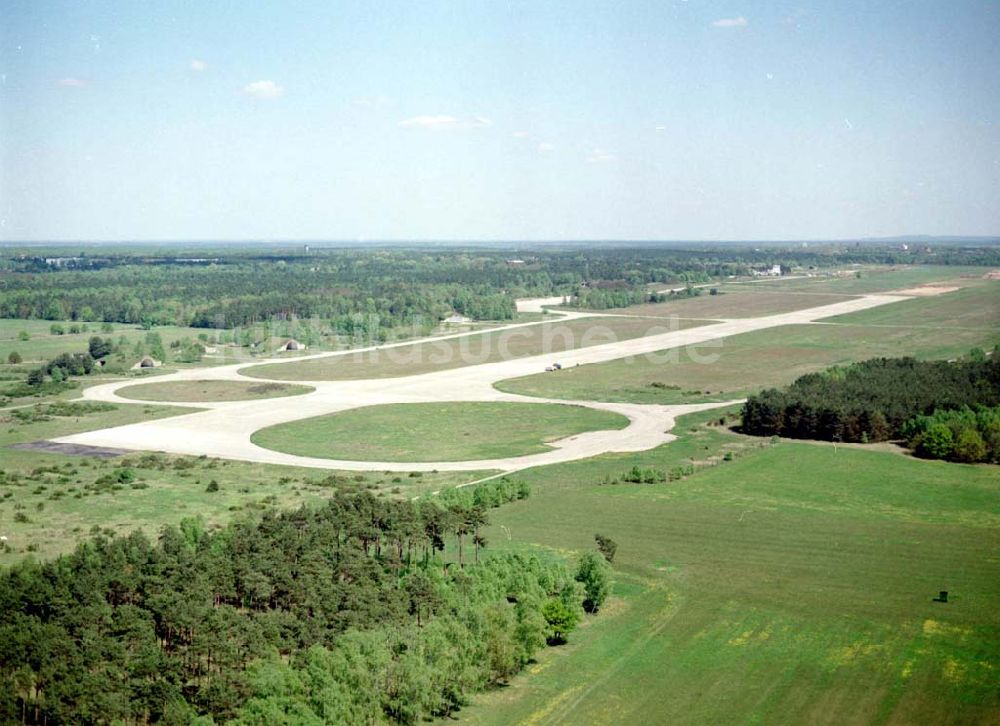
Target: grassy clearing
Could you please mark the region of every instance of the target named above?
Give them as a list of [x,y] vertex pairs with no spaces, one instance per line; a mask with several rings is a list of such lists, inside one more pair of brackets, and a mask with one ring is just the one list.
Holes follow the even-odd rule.
[[[996,467],[949,465],[874,451],[783,442],[774,447],[755,448],[751,439],[699,425],[708,415],[682,418],[681,441],[631,457],[610,456],[523,473],[533,488],[532,499],[495,510],[488,536],[493,548],[546,548],[569,554],[593,548],[594,531],[618,541],[616,595],[601,614],[572,636],[570,646],[548,652],[509,688],[483,696],[459,715],[466,723],[784,723],[790,719],[806,723],[993,723],[1000,715],[995,673],[1000,657],[997,553],[1000,546],[1000,476]],[[704,469],[680,482],[653,485],[600,485],[601,478],[634,464],[665,467],[734,449],[737,459]],[[949,604],[931,602],[941,588],[951,592]]]
[[[149,405],[116,405],[114,410],[74,417],[55,417],[25,425],[5,415],[0,421],[0,447],[3,475],[0,479],[0,534],[9,538],[0,549],[0,566],[28,557],[47,558],[70,550],[96,527],[119,535],[138,528],[154,536],[164,524],[177,524],[183,517],[201,515],[211,525],[220,525],[242,513],[297,506],[303,502],[323,500],[337,487],[349,484],[374,489],[378,496],[412,496],[489,476],[492,472],[429,473],[335,472],[200,458],[138,453],[112,459],[72,456],[8,448],[10,444],[30,442],[84,431],[186,413],[192,410]],[[97,483],[104,477],[115,478],[124,467],[134,472],[133,481]],[[219,491],[210,492],[207,485],[215,479]]]
[[544,443],[585,431],[625,428],[629,420],[620,414],[583,407],[552,404],[464,402],[460,403],[429,403],[371,406],[269,427],[255,433],[251,440],[259,446],[292,454],[346,460],[395,461],[458,461],[516,456],[542,452],[550,449]]
[[[646,403],[677,403],[707,400],[724,400],[768,387],[786,384],[806,373],[873,357],[911,355],[923,359],[947,359],[966,353],[974,347],[992,348],[1000,339],[996,327],[966,328],[943,324],[948,334],[931,333],[920,327],[884,327],[873,325],[801,325],[785,326],[736,336],[678,351],[569,368],[555,373],[538,374],[502,381],[495,387],[507,392],[536,396],[574,400],[595,400]],[[924,298],[919,302],[929,302],[939,298]]]
[[[11,319],[0,319],[0,362],[6,363],[10,351],[17,351],[27,363],[37,363],[50,360],[63,353],[81,353],[87,351],[89,339],[93,336],[110,337],[117,343],[121,337],[126,338],[128,351],[138,341],[143,340],[148,332],[157,332],[161,337],[165,348],[170,352],[169,343],[186,338],[196,340],[199,334],[216,332],[198,328],[171,326],[158,326],[149,331],[135,325],[113,324],[113,332],[108,333],[102,332],[100,323],[89,323],[87,332],[74,334],[52,335],[49,330],[53,322],[57,322],[68,331],[70,325],[82,323]],[[26,341],[18,340],[18,334],[25,330],[31,338]],[[202,364],[209,365],[210,358]]]
[[254,400],[269,398],[300,395],[311,392],[316,389],[308,386],[273,383],[254,383],[248,382],[203,380],[205,381],[180,381],[157,383],[148,383],[125,387],[116,391],[122,397],[144,401],[207,402]]
[[292,381],[349,380],[406,376],[519,357],[551,353],[694,327],[708,322],[694,320],[662,321],[595,316],[591,318],[549,322],[517,329],[464,336],[447,340],[434,341],[315,360],[255,366],[240,372],[246,376]]
[[981,284],[971,285],[956,291],[932,297],[919,297],[893,304],[829,318],[823,321],[850,324],[935,327],[950,331],[957,328],[996,330],[1000,325],[1000,281],[988,281]]
[[827,293],[808,293],[771,290],[741,289],[731,285],[727,293],[713,296],[704,291],[698,297],[680,298],[661,303],[638,305],[612,310],[618,314],[664,317],[673,315],[700,318],[746,318],[790,312],[850,300],[852,296]]

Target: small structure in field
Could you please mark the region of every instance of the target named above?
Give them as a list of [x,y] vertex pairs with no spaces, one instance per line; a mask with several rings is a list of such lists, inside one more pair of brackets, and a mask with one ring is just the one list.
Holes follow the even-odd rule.
[[778,277],[782,276],[782,269],[780,264],[774,264],[770,269],[755,269],[751,270],[752,277]]
[[452,325],[463,324],[467,324],[472,322],[471,319],[458,313],[454,313],[444,319],[442,323]]
[[163,364],[150,356],[144,356],[140,361],[133,366],[133,369],[147,369],[159,367]]
[[306,346],[300,342],[294,339],[289,339],[278,348],[279,352],[286,351],[296,351],[305,350]]

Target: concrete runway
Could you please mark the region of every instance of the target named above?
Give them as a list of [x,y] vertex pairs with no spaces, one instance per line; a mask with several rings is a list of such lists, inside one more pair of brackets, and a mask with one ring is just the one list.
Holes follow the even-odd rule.
[[[54,439],[58,443],[161,452],[327,469],[367,471],[496,470],[509,472],[531,467],[586,458],[608,452],[650,450],[675,438],[668,433],[678,415],[729,405],[734,402],[668,406],[546,399],[503,393],[492,387],[499,380],[538,373],[556,360],[566,367],[658,353],[696,345],[706,346],[697,353],[704,357],[726,337],[780,326],[811,323],[824,318],[908,299],[904,296],[876,294],[813,308],[757,318],[724,320],[711,324],[551,354],[538,355],[395,378],[341,381],[300,381],[317,389],[305,395],[248,401],[199,403],[157,403],[200,409],[190,414],[82,433]],[[500,401],[575,404],[622,413],[631,423],[622,430],[586,432],[550,443],[551,451],[526,456],[487,460],[428,462],[395,462],[355,461],[296,456],[262,448],[249,441],[253,432],[268,426],[365,406],[440,401]],[[270,359],[202,369],[188,369],[143,382],[212,380],[267,381],[241,375],[240,370],[265,363],[296,361],[358,354],[357,350],[314,354],[293,359]],[[116,390],[138,383],[133,379],[94,386],[83,391],[83,399],[134,404],[137,402],[117,395]],[[529,323],[498,327],[493,332],[540,324]],[[563,319],[591,316],[572,312]],[[454,338],[478,333],[461,333],[436,339]],[[392,346],[380,346],[380,350],[414,343],[410,341]]]

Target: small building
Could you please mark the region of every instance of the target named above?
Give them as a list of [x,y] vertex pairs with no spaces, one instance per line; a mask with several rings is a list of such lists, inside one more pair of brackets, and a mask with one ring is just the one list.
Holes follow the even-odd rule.
[[147,369],[159,367],[163,364],[150,356],[144,356],[140,361],[133,366],[133,369]]
[[442,323],[449,324],[467,324],[473,321],[469,318],[458,313],[454,313],[444,319]]
[[289,339],[279,347],[279,352],[284,351],[296,351],[305,350],[306,346],[298,341],[294,339]]
[[780,277],[782,274],[782,269],[780,264],[774,264],[770,269],[757,269],[751,270],[751,274],[756,277]]

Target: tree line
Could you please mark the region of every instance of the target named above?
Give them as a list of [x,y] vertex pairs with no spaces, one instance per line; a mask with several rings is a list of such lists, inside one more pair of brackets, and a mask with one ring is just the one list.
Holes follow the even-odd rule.
[[[852,263],[1000,265],[1000,249],[948,247],[929,251],[835,245],[830,247],[753,249],[742,247],[687,249],[647,246],[588,248],[541,248],[530,251],[475,248],[442,250],[435,248],[322,249],[313,251],[217,249],[201,251],[196,258],[164,255],[164,249],[135,249],[58,259],[12,250],[0,258],[4,284],[0,289],[0,317],[226,328],[242,327],[274,319],[317,318],[329,321],[336,328],[349,327],[353,318],[377,315],[386,329],[442,319],[454,311],[475,319],[511,319],[515,297],[569,295],[581,290],[621,289],[636,290],[651,283],[683,285],[746,274],[762,266],[821,268]],[[608,306],[597,292],[590,306]]]
[[[25,561],[0,574],[0,721],[32,723],[207,723],[233,720],[238,723],[412,723],[453,713],[475,692],[506,681],[547,644],[561,642],[586,610],[596,611],[608,593],[608,565],[596,552],[585,555],[574,575],[562,562],[518,554],[495,555],[476,563],[458,554],[464,540],[486,524],[484,505],[379,499],[368,492],[338,493],[323,505],[243,519],[213,531],[195,517],[163,530],[155,543],[140,532],[117,538],[96,536],[69,554],[48,562]],[[504,491],[495,485],[479,495],[481,501]]]
[[748,398],[742,409],[742,430],[751,435],[852,442],[874,442],[904,437],[906,423],[917,416],[927,416],[938,410],[944,411],[969,406],[1000,406],[1000,359],[995,355],[989,358],[978,351],[968,358],[952,362],[940,361],[919,361],[913,358],[879,358],[802,376],[785,389],[768,389]]

